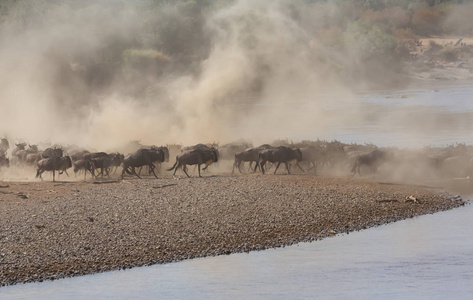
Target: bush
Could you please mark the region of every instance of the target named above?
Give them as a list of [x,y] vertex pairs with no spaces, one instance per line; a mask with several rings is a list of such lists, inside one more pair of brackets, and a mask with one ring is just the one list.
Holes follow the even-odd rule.
[[418,34],[422,35],[437,34],[441,33],[441,24],[444,18],[444,17],[437,9],[433,8],[429,8],[425,9],[421,9],[415,12],[411,19],[412,27]]

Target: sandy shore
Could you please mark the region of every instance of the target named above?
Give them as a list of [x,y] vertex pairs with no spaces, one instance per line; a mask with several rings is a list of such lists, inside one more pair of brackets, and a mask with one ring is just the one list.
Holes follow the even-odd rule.
[[[55,183],[49,182],[0,182],[0,285],[44,280],[181,260],[190,258],[258,250],[320,239],[332,235],[358,230],[416,216],[454,208],[464,203],[439,190],[412,186],[382,184],[365,179],[345,177],[306,175],[254,175],[234,176],[222,174],[213,176],[177,180],[168,176],[160,179],[133,179],[103,184],[88,182]],[[413,195],[418,201],[406,201],[406,197]]]

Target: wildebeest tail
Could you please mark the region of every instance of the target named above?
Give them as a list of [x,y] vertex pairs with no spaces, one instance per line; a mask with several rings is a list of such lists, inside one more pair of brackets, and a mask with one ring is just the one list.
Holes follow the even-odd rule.
[[167,171],[172,171],[176,166],[178,162],[177,156],[176,158],[176,162],[175,163],[171,168],[167,169]]

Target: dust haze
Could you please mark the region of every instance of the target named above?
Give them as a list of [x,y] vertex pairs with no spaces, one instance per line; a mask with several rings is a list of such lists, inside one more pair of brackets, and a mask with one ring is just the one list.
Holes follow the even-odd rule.
[[[325,66],[317,64],[317,53],[323,45],[312,35],[317,26],[317,19],[307,28],[302,20],[312,20],[310,11],[296,20],[292,14],[296,9],[290,1],[242,1],[226,4],[222,8],[206,12],[201,30],[196,28],[196,49],[168,49],[165,43],[160,50],[165,58],[158,62],[152,71],[141,65],[128,67],[116,64],[104,64],[99,61],[115,60],[123,62],[124,48],[148,48],[140,39],[144,19],[155,22],[154,27],[159,27],[161,16],[164,23],[176,8],[166,4],[156,8],[159,12],[142,10],[119,1],[89,1],[82,5],[49,4],[45,1],[19,1],[13,10],[13,16],[2,25],[0,54],[2,117],[0,121],[1,133],[15,140],[24,140],[33,143],[48,141],[52,143],[73,144],[100,149],[110,149],[136,139],[144,144],[224,142],[242,138],[264,141],[286,136],[296,128],[312,128],[314,135],[325,127],[322,111],[315,109],[305,113],[296,108],[288,110],[288,103],[317,102],[317,96],[332,79],[326,77]],[[167,51],[188,52],[195,56],[191,65],[179,65]],[[341,85],[334,87],[338,94],[350,95]],[[110,57],[101,57],[106,52]]]
[[[34,1],[22,0],[10,9],[8,18],[3,21],[0,34],[1,104],[0,133],[15,141],[69,145],[73,144],[100,150],[114,149],[133,140],[146,144],[228,142],[243,138],[259,143],[281,138],[300,140],[320,137],[329,139],[334,124],[340,127],[357,122],[361,117],[354,92],[379,83],[399,84],[403,81],[396,63],[382,51],[369,52],[373,42],[363,35],[362,25],[355,22],[363,13],[359,5],[341,1],[223,1],[211,9],[198,9],[199,1],[176,4],[160,1],[161,5],[152,5],[154,1],[143,1],[133,4],[118,0],[76,1]],[[349,113],[327,113],[327,106],[352,106]],[[371,63],[367,60],[367,54],[373,59]]]

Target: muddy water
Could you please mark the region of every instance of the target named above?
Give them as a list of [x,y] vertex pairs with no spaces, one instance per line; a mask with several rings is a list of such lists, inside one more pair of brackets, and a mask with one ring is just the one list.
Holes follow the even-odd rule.
[[[473,289],[473,207],[468,205],[459,209],[421,217],[311,243],[305,243],[290,247],[251,253],[192,260],[183,262],[94,275],[49,282],[27,284],[0,288],[0,299],[87,299],[91,298],[110,299],[234,299],[263,298],[292,299],[347,299],[470,299]],[[345,142],[370,142],[380,145],[414,146],[433,145],[445,145],[457,142],[473,143],[473,87],[463,85],[434,88],[428,87],[418,90],[389,91],[360,95],[359,105],[362,117],[348,123],[336,118],[337,111],[344,110],[348,113],[352,108],[327,102],[325,109],[327,113],[333,113],[334,121],[326,126],[330,136],[320,138],[335,138]],[[312,138],[311,133],[298,132],[300,138]]]

